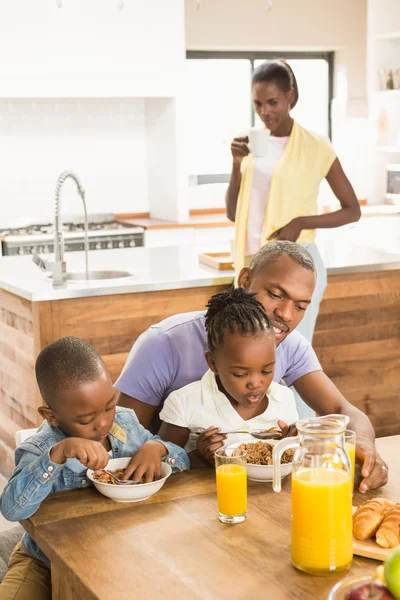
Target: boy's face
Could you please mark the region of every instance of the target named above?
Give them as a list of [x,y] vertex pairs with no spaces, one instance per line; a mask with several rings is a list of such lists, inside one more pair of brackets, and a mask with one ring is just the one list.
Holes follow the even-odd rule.
[[105,440],[115,418],[116,404],[116,394],[107,371],[103,371],[96,380],[90,383],[82,384],[74,388],[57,392],[52,403],[52,408],[42,407],[38,409],[40,413],[52,426],[61,428],[69,437],[77,437],[101,442]]
[[257,334],[242,335],[226,332],[222,343],[212,353],[206,352],[206,359],[211,370],[217,374],[226,394],[239,405],[245,408],[256,407],[263,399],[273,379],[276,356],[276,348],[274,336],[271,332],[261,332]]

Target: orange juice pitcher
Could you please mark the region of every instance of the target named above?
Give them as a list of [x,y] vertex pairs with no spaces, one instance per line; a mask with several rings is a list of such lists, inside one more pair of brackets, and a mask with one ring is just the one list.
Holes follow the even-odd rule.
[[283,452],[289,448],[296,448],[293,459],[292,482],[292,563],[298,569],[316,575],[325,575],[346,570],[351,566],[353,554],[352,547],[352,472],[350,460],[345,448],[345,440],[344,436],[349,417],[342,415],[330,415],[322,417],[303,419],[297,423],[298,438],[285,438],[274,447],[273,455],[274,477],[273,487],[276,492],[281,492],[280,460]]

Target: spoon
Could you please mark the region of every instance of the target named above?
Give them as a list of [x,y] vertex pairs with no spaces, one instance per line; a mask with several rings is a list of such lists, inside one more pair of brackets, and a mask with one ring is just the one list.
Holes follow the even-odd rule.
[[[282,431],[273,428],[268,430],[255,430],[251,431],[245,430],[235,430],[231,431],[221,432],[220,435],[241,434],[248,434],[257,439],[263,440],[272,439],[282,439]],[[192,432],[199,435],[207,430],[204,428],[197,428]]]
[[107,470],[108,469],[103,469],[103,472],[107,474],[114,480],[116,484],[121,485],[135,485],[141,483],[131,480],[123,480],[115,476],[112,472]]

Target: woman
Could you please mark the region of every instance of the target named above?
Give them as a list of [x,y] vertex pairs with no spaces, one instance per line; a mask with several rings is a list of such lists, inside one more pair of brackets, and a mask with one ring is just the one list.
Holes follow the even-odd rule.
[[[299,330],[311,343],[320,302],[326,285],[326,270],[314,241],[316,229],[337,227],[359,220],[361,213],[355,193],[333,149],[327,140],[305,129],[290,116],[290,112],[296,105],[299,95],[296,79],[290,67],[283,59],[264,62],[253,72],[252,91],[254,109],[270,133],[267,157],[255,158],[249,153],[247,136],[235,138],[230,146],[233,159],[232,173],[226,196],[227,217],[236,223],[235,250],[235,268],[238,273],[244,265],[248,265],[251,258],[263,245],[272,240],[285,240],[296,241],[306,247],[313,257],[317,267],[317,288]],[[341,206],[340,210],[327,214],[318,215],[317,199],[320,183],[325,177]],[[307,416],[304,403],[297,403],[300,416]]]

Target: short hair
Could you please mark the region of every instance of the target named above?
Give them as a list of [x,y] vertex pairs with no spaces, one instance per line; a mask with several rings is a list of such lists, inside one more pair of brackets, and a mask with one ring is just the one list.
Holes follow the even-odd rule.
[[256,298],[256,294],[248,292],[242,288],[232,288],[231,290],[219,293],[212,296],[207,305],[208,309],[206,313],[205,322],[208,346],[210,351],[214,350],[217,346],[223,343],[224,335],[228,330],[230,333],[249,334],[255,334],[259,332],[264,331],[273,333],[272,323],[268,317],[263,306]]
[[94,382],[105,370],[104,362],[94,347],[84,340],[74,337],[63,337],[44,348],[37,357],[35,369],[37,383],[43,399],[50,406],[55,395],[58,391],[71,389],[82,384]]
[[255,273],[263,269],[266,265],[274,263],[282,256],[287,256],[292,259],[295,263],[308,270],[316,273],[316,267],[313,259],[310,253],[301,245],[295,242],[287,241],[276,241],[268,243],[261,248],[253,258],[250,264],[250,269]]
[[259,83],[273,83],[282,91],[286,93],[292,89],[294,92],[294,97],[291,106],[291,110],[295,107],[299,98],[299,91],[296,78],[292,69],[285,59],[281,59],[267,60],[260,64],[254,71],[252,77],[252,85]]

